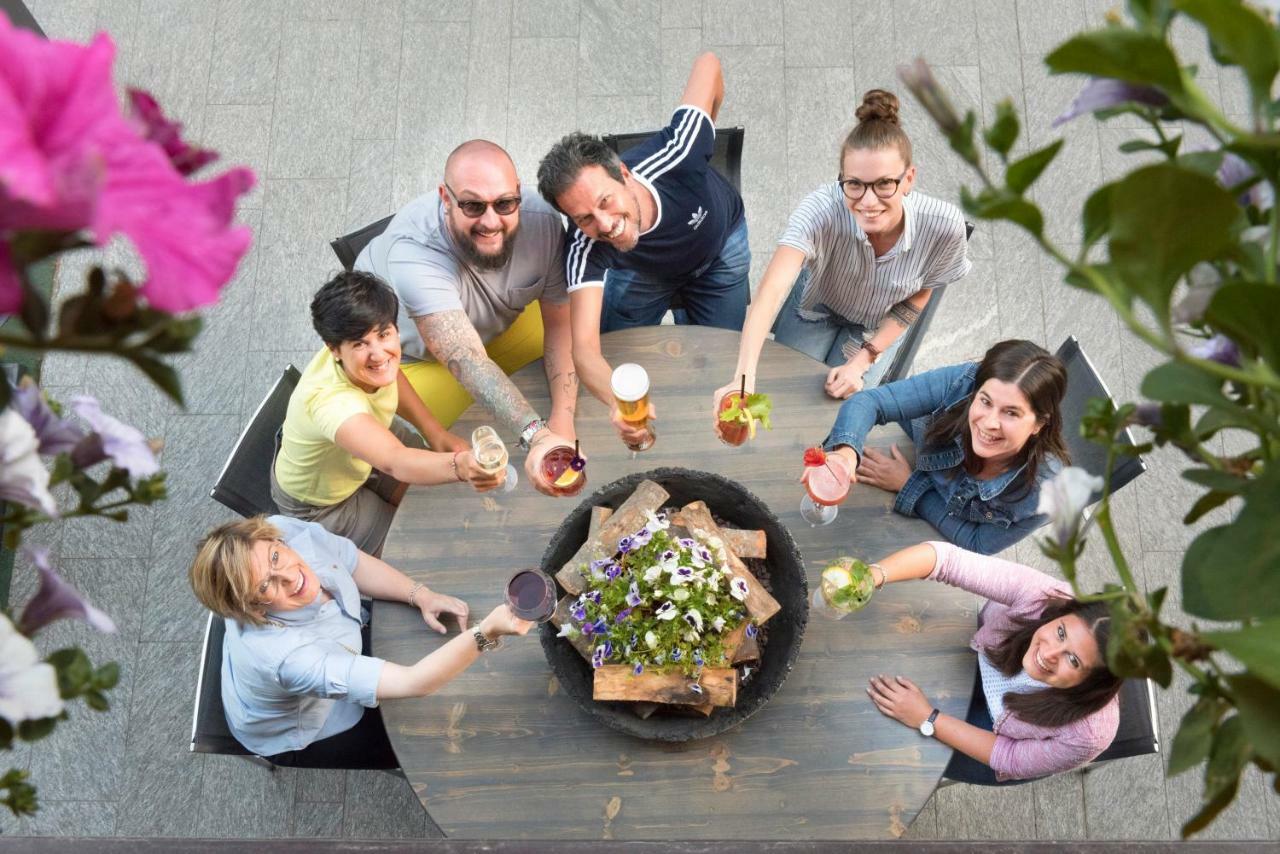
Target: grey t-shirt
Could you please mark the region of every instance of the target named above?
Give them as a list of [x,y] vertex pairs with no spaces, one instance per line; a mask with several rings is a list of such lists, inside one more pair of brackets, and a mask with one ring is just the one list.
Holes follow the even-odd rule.
[[503,269],[478,271],[463,258],[448,229],[440,196],[431,193],[416,198],[397,213],[384,232],[369,243],[356,260],[355,269],[375,274],[393,286],[400,300],[399,328],[403,354],[413,359],[432,360],[413,319],[449,310],[464,310],[483,342],[488,342],[509,328],[529,303],[541,299],[560,304],[568,301],[564,272],[564,240],[561,216],[535,194],[524,194],[513,256]]

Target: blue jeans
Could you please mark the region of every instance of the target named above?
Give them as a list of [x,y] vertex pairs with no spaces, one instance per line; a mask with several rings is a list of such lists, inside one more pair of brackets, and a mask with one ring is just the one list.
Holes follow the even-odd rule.
[[[776,342],[786,345],[832,367],[844,365],[875,332],[864,326],[847,320],[820,303],[812,311],[826,316],[820,319],[807,319],[799,314],[803,292],[812,275],[807,267],[802,270],[778,315],[773,328]],[[863,377],[864,388],[875,387],[891,365],[898,349],[911,330],[905,330],[868,370]]]
[[651,278],[630,270],[610,269],[605,276],[604,303],[601,321],[601,332],[659,324],[677,291],[683,300],[683,309],[675,313],[677,323],[712,326],[734,330],[742,329],[749,297],[750,252],[745,218],[727,239],[718,256],[702,268],[683,278]]

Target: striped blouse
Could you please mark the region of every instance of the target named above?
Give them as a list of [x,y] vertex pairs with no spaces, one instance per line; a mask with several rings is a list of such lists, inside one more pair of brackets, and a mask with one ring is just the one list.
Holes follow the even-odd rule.
[[891,250],[877,259],[871,243],[847,207],[839,184],[832,182],[810,193],[796,208],[779,243],[803,251],[812,275],[801,300],[801,316],[807,316],[820,304],[849,321],[875,329],[891,307],[921,290],[950,284],[964,277],[972,267],[967,255],[966,229],[963,217],[956,205],[916,192],[903,197],[905,224],[903,235]]

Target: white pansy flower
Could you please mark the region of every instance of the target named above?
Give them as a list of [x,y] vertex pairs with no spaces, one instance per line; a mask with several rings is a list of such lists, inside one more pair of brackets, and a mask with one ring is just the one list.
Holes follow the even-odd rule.
[[682,588],[678,588],[673,590],[670,597],[673,601],[680,602],[686,601],[690,596],[690,592],[686,589]]
[[658,643],[658,637],[652,630],[645,632],[644,640],[648,648],[652,649],[657,647]]

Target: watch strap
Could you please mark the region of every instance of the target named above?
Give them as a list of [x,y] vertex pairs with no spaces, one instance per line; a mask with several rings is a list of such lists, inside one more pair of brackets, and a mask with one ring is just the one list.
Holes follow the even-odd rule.
[[495,639],[491,639],[486,636],[478,626],[473,629],[473,635],[478,651],[482,653],[496,649],[499,645],[499,641]]
[[522,450],[528,451],[533,438],[539,431],[548,426],[546,421],[540,418],[535,418],[527,424],[521,432],[518,442]]

